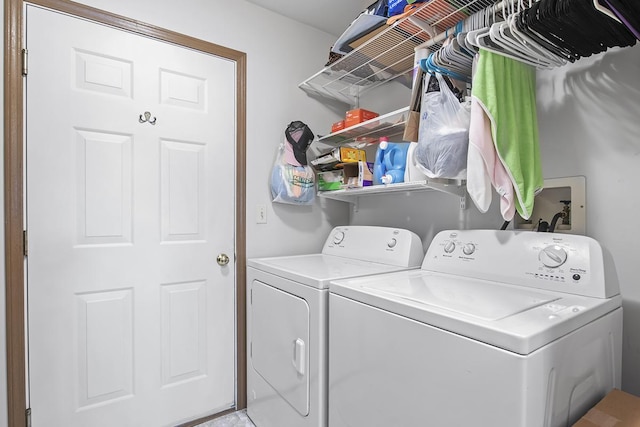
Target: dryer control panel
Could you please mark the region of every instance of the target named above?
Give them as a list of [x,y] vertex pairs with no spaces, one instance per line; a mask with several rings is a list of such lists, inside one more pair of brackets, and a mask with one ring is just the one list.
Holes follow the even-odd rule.
[[599,243],[590,237],[556,233],[540,233],[527,231],[463,230],[446,230],[435,236],[428,250],[422,265],[422,269],[536,288],[570,293],[601,298],[608,298],[619,293],[618,282],[612,262],[608,262]]
[[329,234],[322,251],[324,255],[331,255],[404,267],[420,267],[424,257],[424,251],[421,239],[414,233],[405,229],[371,226],[346,226],[342,227],[335,227]]

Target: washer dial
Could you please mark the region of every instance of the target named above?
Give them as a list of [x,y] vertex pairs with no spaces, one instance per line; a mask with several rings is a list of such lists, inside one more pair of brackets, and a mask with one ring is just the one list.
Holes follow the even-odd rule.
[[342,242],[345,236],[344,232],[341,231],[337,231],[333,236],[333,242],[334,244],[338,244]]
[[470,255],[474,253],[476,248],[474,244],[472,243],[468,243],[463,246],[463,253],[466,255]]
[[447,253],[452,253],[455,249],[456,246],[454,242],[452,241],[450,241],[446,243],[444,247],[444,251]]
[[567,258],[567,253],[564,248],[557,245],[551,245],[542,249],[539,254],[539,259],[543,264],[545,266],[549,268],[556,268],[560,266],[566,262]]

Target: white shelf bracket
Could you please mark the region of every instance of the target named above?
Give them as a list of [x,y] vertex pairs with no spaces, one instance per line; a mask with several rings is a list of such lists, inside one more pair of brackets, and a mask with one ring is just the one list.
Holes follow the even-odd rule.
[[435,28],[424,21],[414,16],[409,16],[407,19],[413,24],[427,33],[433,38],[437,35],[437,32]]

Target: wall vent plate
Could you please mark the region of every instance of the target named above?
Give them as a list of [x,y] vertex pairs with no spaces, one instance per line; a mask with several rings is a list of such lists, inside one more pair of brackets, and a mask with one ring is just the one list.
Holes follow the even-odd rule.
[[561,233],[586,235],[586,203],[585,176],[577,176],[575,177],[554,178],[544,179],[544,189],[537,195],[535,199],[533,212],[529,220],[524,220],[516,213],[513,222],[514,229],[519,230],[537,230],[540,221],[545,221],[550,225],[555,214],[563,211],[565,204],[563,201],[570,201],[570,212],[568,224],[561,218],[556,222],[555,232]]

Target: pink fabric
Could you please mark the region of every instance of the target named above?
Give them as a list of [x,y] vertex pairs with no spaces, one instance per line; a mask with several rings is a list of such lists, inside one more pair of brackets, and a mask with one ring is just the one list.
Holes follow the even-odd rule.
[[512,182],[505,168],[497,154],[491,132],[491,121],[483,105],[476,97],[472,97],[467,168],[467,190],[476,207],[483,213],[487,211],[491,203],[492,196],[491,191],[493,187],[500,196],[500,208],[503,218],[508,221],[512,220],[515,214],[514,193]]
[[285,146],[285,160],[289,165],[296,166],[302,166],[296,159],[293,150],[293,148],[289,142],[285,140],[284,142]]

